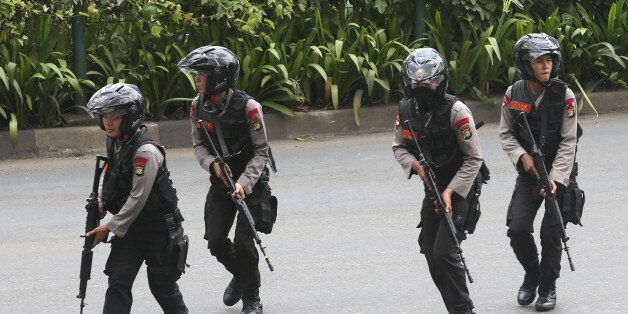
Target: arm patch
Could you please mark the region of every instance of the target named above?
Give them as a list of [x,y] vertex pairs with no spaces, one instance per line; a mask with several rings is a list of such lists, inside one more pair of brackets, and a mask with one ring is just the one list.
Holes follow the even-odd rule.
[[143,176],[144,172],[144,170],[148,162],[148,159],[141,157],[136,157],[134,160],[134,174],[138,176]]

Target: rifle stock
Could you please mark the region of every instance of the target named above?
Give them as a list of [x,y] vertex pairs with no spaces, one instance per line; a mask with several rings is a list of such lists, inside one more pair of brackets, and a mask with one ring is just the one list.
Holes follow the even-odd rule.
[[456,230],[452,218],[445,211],[445,205],[437,185],[434,178],[434,174],[426,159],[425,158],[420,145],[415,135],[414,130],[409,120],[405,120],[404,122],[410,130],[411,135],[418,152],[418,160],[425,173],[428,180],[428,188],[432,190],[432,197],[437,205],[440,218],[446,223],[450,235],[456,246],[456,251],[460,258],[465,272],[470,283],[474,282],[466,263],[460,243],[456,235]]

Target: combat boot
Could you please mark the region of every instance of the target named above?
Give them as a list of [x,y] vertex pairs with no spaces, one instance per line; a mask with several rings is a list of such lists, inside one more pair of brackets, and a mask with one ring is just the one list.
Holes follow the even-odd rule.
[[527,271],[524,277],[524,280],[518,292],[517,299],[518,304],[524,306],[528,305],[532,303],[536,297],[536,291],[539,281],[538,277],[538,273],[529,273]]
[[232,306],[236,304],[242,297],[242,290],[238,285],[236,277],[234,276],[227,287],[226,288],[223,295],[223,303],[228,306]]
[[542,312],[546,311],[550,311],[554,309],[556,304],[556,292],[555,287],[554,289],[543,291],[539,290],[539,297],[535,304],[535,307],[536,311]]
[[524,264],[525,275],[524,276],[524,280],[518,292],[517,299],[518,304],[524,306],[531,304],[535,300],[537,288],[539,284],[539,276],[540,272],[539,261],[537,258]]
[[263,306],[260,299],[259,294],[259,288],[255,288],[253,289],[248,289],[244,291],[242,297],[243,305],[242,309],[240,313],[243,314],[263,314]]

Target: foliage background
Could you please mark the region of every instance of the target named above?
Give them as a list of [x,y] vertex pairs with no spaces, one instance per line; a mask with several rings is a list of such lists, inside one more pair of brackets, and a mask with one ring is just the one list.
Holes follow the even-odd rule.
[[[626,88],[627,74],[628,12],[625,0],[576,1],[572,0],[522,1],[523,9],[508,0],[447,0],[428,5],[426,14],[427,32],[414,39],[414,0],[199,0],[92,0],[84,1],[84,10],[75,13],[72,9],[75,0],[42,1],[0,0],[0,128],[50,127],[64,124],[62,113],[84,111],[84,105],[74,105],[73,97],[83,94],[86,100],[95,89],[111,82],[124,81],[138,85],[147,98],[147,116],[154,120],[185,117],[189,98],[194,95],[192,78],[177,70],[176,63],[191,50],[202,45],[225,45],[239,56],[243,72],[237,86],[260,100],[267,107],[291,116],[295,110],[353,108],[357,124],[362,104],[375,105],[397,101],[404,94],[398,73],[403,60],[411,49],[432,45],[445,55],[450,67],[450,92],[481,99],[501,92],[516,79],[512,65],[512,47],[517,38],[528,32],[544,31],[560,39],[563,57],[561,77],[569,82],[576,76],[587,90]],[[77,78],[72,65],[71,21],[77,13],[86,19],[87,78]]]

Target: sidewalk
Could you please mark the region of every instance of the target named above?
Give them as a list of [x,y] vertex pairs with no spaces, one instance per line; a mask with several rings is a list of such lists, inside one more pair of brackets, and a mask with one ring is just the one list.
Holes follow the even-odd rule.
[[[397,112],[397,106],[377,106],[375,107],[363,107],[360,114],[360,127],[355,123],[352,109],[305,112],[297,112],[294,117],[287,117],[277,113],[264,115],[269,139],[292,139],[303,136],[330,136],[335,135],[382,132],[392,130]],[[0,132],[0,159],[42,156],[68,156],[90,154],[97,152],[104,153],[105,136],[98,126],[80,126],[76,127],[19,130],[18,135],[18,144],[14,150],[11,146],[8,132]],[[173,121],[151,122],[146,123],[149,132],[154,138],[167,148],[191,147],[191,128],[189,120],[177,120]],[[628,109],[628,89],[619,91],[590,93],[589,97],[596,107],[599,113],[607,113]],[[502,99],[494,98],[489,102],[467,101],[467,105],[472,111],[477,122],[498,123]],[[581,114],[594,114],[586,103],[582,109]]]

